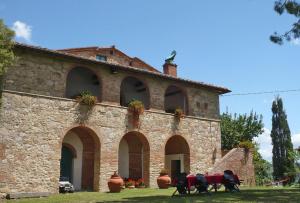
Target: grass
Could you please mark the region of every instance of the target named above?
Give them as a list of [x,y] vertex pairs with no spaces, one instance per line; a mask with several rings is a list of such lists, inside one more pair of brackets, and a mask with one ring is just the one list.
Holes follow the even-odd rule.
[[212,192],[211,195],[203,194],[194,194],[182,196],[177,195],[174,197],[171,196],[175,189],[173,188],[164,190],[154,189],[134,189],[130,190],[128,189],[124,190],[120,193],[111,193],[89,192],[78,192],[71,194],[60,194],[54,195],[44,198],[35,198],[15,200],[6,200],[5,203],[62,203],[66,202],[67,203],[103,203],[122,202],[145,203],[190,203],[213,202],[271,202],[269,203],[278,202],[300,202],[300,189],[288,187],[284,188],[277,188],[256,187],[252,188],[241,188],[241,192],[231,193],[220,191],[216,193]]

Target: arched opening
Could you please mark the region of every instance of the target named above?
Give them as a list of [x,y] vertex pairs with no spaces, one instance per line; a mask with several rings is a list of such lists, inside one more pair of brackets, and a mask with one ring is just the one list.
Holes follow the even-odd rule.
[[190,151],[189,146],[187,142],[182,136],[176,135],[170,138],[167,142],[165,148],[165,167],[169,172],[170,177],[173,179],[183,172],[189,173],[190,171]]
[[135,180],[137,180],[141,178],[144,179],[145,185],[149,187],[149,177],[150,173],[149,169],[150,163],[150,149],[149,144],[146,138],[143,134],[136,132],[130,132],[125,134],[121,140],[119,145],[118,164],[118,171],[120,176],[124,178],[129,178]]
[[175,113],[175,110],[178,108],[182,109],[184,113],[185,114],[187,115],[188,114],[188,110],[187,99],[186,94],[179,88],[176,86],[172,85],[167,88],[167,89],[164,96],[164,101],[165,111],[168,113]]
[[75,157],[73,155],[72,150],[68,147],[63,145],[62,147],[61,154],[61,159],[60,166],[61,164],[60,171],[60,176],[65,178],[65,179],[70,181],[75,186],[73,176],[74,171],[76,173],[74,170],[74,161]]
[[96,134],[90,129],[86,127],[75,127],[67,132],[63,139],[62,146],[61,154],[60,171],[60,176],[65,177],[73,184],[76,190],[97,191],[99,190],[100,152],[100,143],[98,138]]
[[146,85],[141,81],[136,78],[132,77],[126,77],[122,82],[121,86],[120,99],[120,105],[123,106],[127,107],[129,103],[133,100],[138,100],[143,102],[145,109],[149,109],[150,108],[150,104],[149,91]]
[[84,91],[88,91],[89,92],[93,95],[97,97],[100,102],[100,85],[101,85],[98,77],[94,72],[87,68],[81,67],[75,67],[68,73],[66,85],[66,97],[69,98],[74,99],[78,96]]

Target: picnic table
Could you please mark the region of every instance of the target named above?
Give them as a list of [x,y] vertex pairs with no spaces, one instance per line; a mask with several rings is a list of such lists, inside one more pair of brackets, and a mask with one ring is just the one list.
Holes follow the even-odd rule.
[[[205,175],[207,182],[212,187],[211,190],[214,189],[216,193],[217,191],[220,187],[217,187],[224,183],[224,175],[222,174],[214,174],[212,175]],[[191,186],[195,186],[197,180],[195,175],[188,175],[187,178],[187,187],[189,195],[190,193]],[[239,183],[240,181],[237,175],[234,175],[235,181]]]

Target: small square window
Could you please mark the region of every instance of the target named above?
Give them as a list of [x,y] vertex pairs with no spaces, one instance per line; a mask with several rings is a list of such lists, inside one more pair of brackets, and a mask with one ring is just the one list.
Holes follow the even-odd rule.
[[101,61],[107,61],[107,57],[102,55],[96,55],[96,60]]

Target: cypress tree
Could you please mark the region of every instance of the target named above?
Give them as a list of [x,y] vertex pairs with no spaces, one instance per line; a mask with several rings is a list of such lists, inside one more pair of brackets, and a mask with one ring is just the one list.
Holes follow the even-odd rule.
[[272,105],[272,114],[273,112],[272,121],[272,129],[271,134],[273,149],[272,151],[273,155],[272,159],[273,163],[273,176],[275,180],[281,179],[287,176],[292,176],[295,172],[293,152],[293,145],[291,141],[291,135],[287,119],[287,116],[283,108],[283,103],[281,97],[276,97]]

